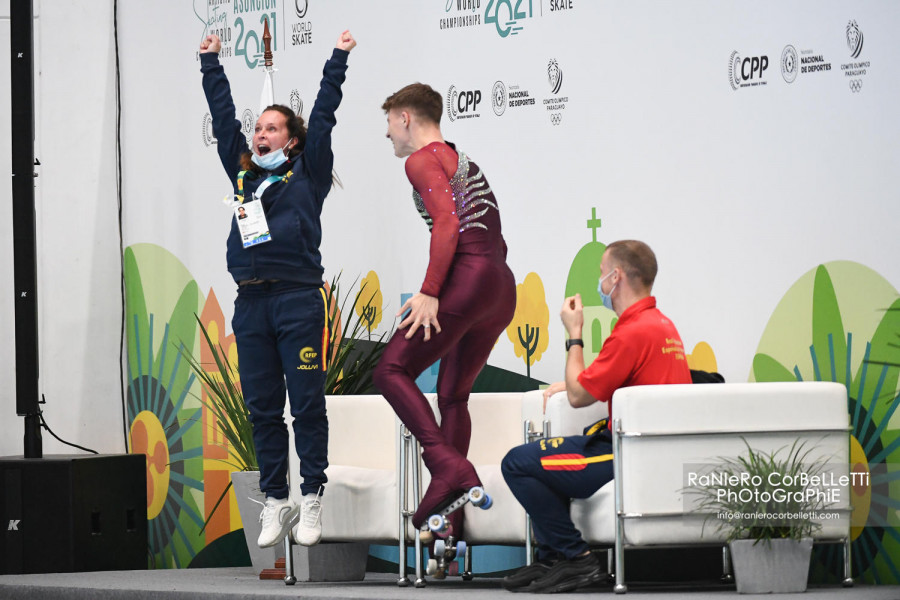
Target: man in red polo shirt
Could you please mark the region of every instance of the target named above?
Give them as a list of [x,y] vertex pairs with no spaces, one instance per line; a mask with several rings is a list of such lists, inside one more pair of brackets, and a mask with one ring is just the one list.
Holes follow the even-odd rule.
[[[582,407],[598,401],[611,403],[613,393],[619,388],[638,385],[691,383],[691,376],[681,339],[673,323],[656,308],[656,298],[650,295],[657,271],[656,256],[646,244],[631,239],[609,244],[601,260],[601,276],[598,287],[604,306],[617,312],[618,320],[596,359],[585,369],[581,336],[584,320],[580,294],[566,299],[560,315],[568,335],[565,381],[551,385],[545,392],[545,400],[554,393],[565,390],[572,407]],[[513,493],[531,517],[538,544],[538,561],[504,579],[503,584],[509,590],[543,593],[571,591],[599,581],[604,577],[603,569],[574,525],[569,514],[570,498],[588,498],[613,478],[611,433],[607,427],[592,427],[586,435],[543,440],[513,448],[502,462],[503,475]]]

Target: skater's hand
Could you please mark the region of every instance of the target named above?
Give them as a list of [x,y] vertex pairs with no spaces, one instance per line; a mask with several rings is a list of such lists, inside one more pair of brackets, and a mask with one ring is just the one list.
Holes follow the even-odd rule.
[[561,320],[570,338],[581,338],[584,320],[583,313],[583,306],[580,294],[575,294],[574,296],[566,298],[560,313]]
[[336,44],[336,48],[349,52],[357,45],[356,41],[350,33],[349,30],[345,30],[339,37]]
[[546,405],[550,397],[557,393],[566,391],[566,385],[564,381],[559,381],[561,382],[556,382],[548,386],[543,392],[543,412],[546,413]]
[[442,331],[437,318],[439,303],[438,298],[421,293],[417,293],[408,300],[399,311],[396,316],[400,316],[409,309],[409,315],[397,326],[401,329],[411,326],[405,336],[407,340],[411,339],[421,325],[424,331],[424,341],[429,341],[431,337],[431,328],[433,327],[436,335]]
[[207,36],[200,44],[200,53],[206,53],[210,52],[215,53],[219,53],[221,49],[221,41],[217,35],[212,34]]

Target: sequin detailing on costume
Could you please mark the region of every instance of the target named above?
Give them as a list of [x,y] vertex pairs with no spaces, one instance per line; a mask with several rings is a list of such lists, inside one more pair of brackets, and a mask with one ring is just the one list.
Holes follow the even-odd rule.
[[[487,229],[487,226],[477,220],[488,212],[491,208],[498,210],[497,205],[488,197],[493,193],[480,169],[473,175],[469,175],[470,163],[466,154],[458,150],[458,167],[450,181],[452,191],[460,226],[459,233],[468,229],[477,228]],[[433,221],[427,210],[420,194],[413,188],[413,199],[418,212],[431,231]]]

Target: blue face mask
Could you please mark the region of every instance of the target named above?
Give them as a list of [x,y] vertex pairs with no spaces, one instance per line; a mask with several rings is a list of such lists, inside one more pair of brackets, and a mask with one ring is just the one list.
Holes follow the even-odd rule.
[[286,150],[291,142],[288,142],[284,147],[279,150],[270,152],[262,156],[252,153],[251,159],[253,163],[267,171],[273,171],[287,161]]
[[609,294],[605,294],[602,290],[602,282],[611,275],[615,271],[611,271],[611,272],[601,278],[600,279],[598,285],[598,292],[600,295],[603,306],[610,310],[614,310],[612,304],[611,295],[614,291],[617,286],[617,282],[610,291]]

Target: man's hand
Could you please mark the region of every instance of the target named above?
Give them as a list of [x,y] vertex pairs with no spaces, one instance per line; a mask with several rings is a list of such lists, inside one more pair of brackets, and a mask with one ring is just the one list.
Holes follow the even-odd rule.
[[207,36],[200,44],[200,53],[208,53],[210,52],[218,54],[221,49],[221,41],[217,35],[212,34]]
[[353,37],[349,30],[345,30],[339,37],[336,44],[336,48],[350,52],[357,44],[356,40]]
[[556,382],[548,386],[543,392],[543,412],[546,413],[546,405],[550,397],[560,392],[566,391],[566,385],[564,381],[559,381],[561,382]]
[[583,306],[580,294],[565,299],[560,315],[563,324],[570,338],[581,338],[584,320],[583,313]]
[[416,293],[401,308],[396,316],[401,316],[406,310],[410,310],[410,314],[401,322],[398,328],[403,329],[411,325],[410,330],[405,334],[406,339],[411,339],[420,326],[424,329],[424,341],[429,341],[431,337],[431,327],[434,327],[436,335],[442,331],[437,319],[439,304],[438,298],[420,293]]

